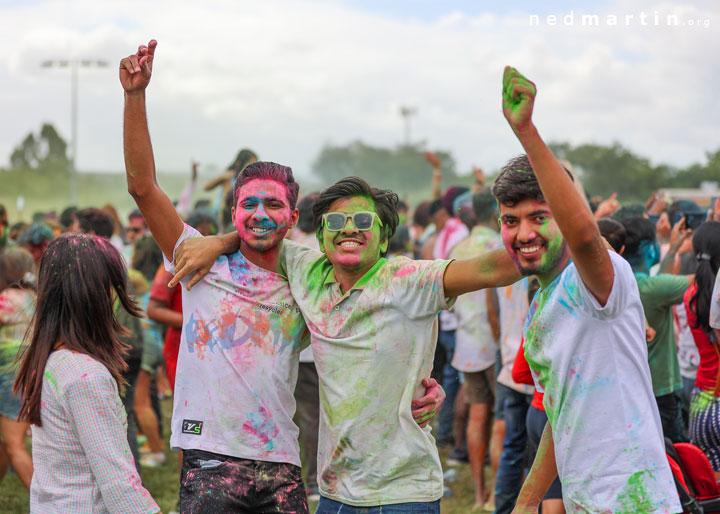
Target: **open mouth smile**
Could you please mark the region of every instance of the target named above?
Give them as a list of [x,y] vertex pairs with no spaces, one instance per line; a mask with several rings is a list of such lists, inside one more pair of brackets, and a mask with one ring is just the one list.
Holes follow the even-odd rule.
[[363,243],[356,240],[344,239],[336,244],[342,249],[348,251],[352,251],[363,246]]

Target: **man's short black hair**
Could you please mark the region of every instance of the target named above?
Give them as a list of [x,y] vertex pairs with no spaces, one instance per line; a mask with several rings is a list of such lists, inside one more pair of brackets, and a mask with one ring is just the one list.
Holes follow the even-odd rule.
[[92,207],[76,211],[75,216],[77,219],[80,227],[84,233],[94,232],[95,235],[108,239],[112,237],[114,230],[114,222],[111,216],[106,212],[100,209]]
[[322,215],[329,211],[331,204],[340,199],[354,197],[367,197],[373,200],[375,209],[382,224],[381,233],[389,240],[393,235],[399,223],[399,217],[397,213],[398,195],[390,190],[383,190],[372,187],[361,178],[352,176],[342,179],[322,191],[313,204],[313,222],[318,239],[322,240]]
[[624,256],[629,259],[640,256],[638,254],[640,248],[643,243],[652,243],[656,241],[656,225],[650,220],[643,217],[622,218],[621,222],[625,229],[626,235]]
[[[545,202],[545,199],[527,155],[522,154],[510,160],[504,167],[503,167],[492,188],[492,193],[499,203],[509,206],[513,206],[524,200],[529,199]],[[570,178],[574,181],[574,177],[568,169],[563,167]]]

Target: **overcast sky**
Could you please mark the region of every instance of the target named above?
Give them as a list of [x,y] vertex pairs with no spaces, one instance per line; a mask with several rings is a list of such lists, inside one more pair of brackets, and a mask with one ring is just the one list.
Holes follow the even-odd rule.
[[[546,140],[607,143],[619,141],[655,163],[664,162],[679,166],[704,161],[704,152],[720,148],[720,103],[717,92],[720,82],[720,3],[709,1],[689,5],[675,1],[600,2],[496,2],[460,1],[399,0],[253,1],[237,0],[97,1],[0,0],[0,81],[3,93],[0,97],[0,165],[7,165],[12,148],[30,131],[37,132],[43,122],[52,122],[68,141],[71,135],[69,70],[40,68],[47,59],[104,59],[110,66],[80,70],[77,165],[80,171],[122,171],[122,91],[116,75],[119,60],[153,37],[158,41],[153,77],[147,94],[150,127],[158,170],[186,172],[191,156],[207,166],[225,167],[241,147],[253,148],[261,158],[291,165],[301,178],[309,173],[312,161],[326,142],[341,144],[357,139],[376,145],[394,146],[404,140],[400,105],[413,106],[412,139],[453,153],[462,172],[475,163],[492,171],[521,150],[500,112],[502,67],[511,63],[538,85],[535,121]],[[597,15],[598,26],[584,24],[582,15]]]

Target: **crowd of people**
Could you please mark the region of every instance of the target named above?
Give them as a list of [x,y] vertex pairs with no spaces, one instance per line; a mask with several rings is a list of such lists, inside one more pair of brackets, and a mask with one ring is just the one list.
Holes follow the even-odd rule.
[[[468,466],[475,494],[473,510],[497,512],[683,512],[665,451],[665,439],[699,446],[720,480],[720,199],[705,207],[655,194],[643,205],[587,196],[569,164],[559,162],[544,143],[532,118],[536,86],[512,67],[503,76],[502,112],[526,153],[509,160],[491,185],[480,168],[474,170],[475,186],[441,189],[442,167],[436,156],[428,153],[429,199],[412,208],[392,191],[375,188],[356,176],[301,196],[290,167],[261,160],[246,148],[206,189],[219,189],[218,202],[193,201],[198,166],[179,200],[173,204],[158,185],[145,107],[157,42],[153,41],[121,61],[120,80],[125,94],[124,145],[128,191],[138,205],[123,224],[113,205],[40,214],[33,224],[11,223],[0,207],[0,480],[10,464],[29,491],[31,512],[159,512],[142,481],[141,468],[167,465],[159,397],[173,396],[169,446],[179,453],[179,512],[308,512],[308,500],[319,501],[316,512],[440,512],[440,500],[452,490],[449,466]],[[25,447],[29,427],[32,431],[32,457]]]

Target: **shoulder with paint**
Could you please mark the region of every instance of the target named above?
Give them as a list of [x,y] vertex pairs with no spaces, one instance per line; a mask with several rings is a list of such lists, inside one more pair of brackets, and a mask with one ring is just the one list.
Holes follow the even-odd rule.
[[102,382],[107,381],[114,382],[112,376],[106,367],[101,363],[89,355],[69,350],[57,350],[51,354],[46,364],[45,373],[47,379],[62,391],[70,385],[81,381],[85,382],[98,380]]

